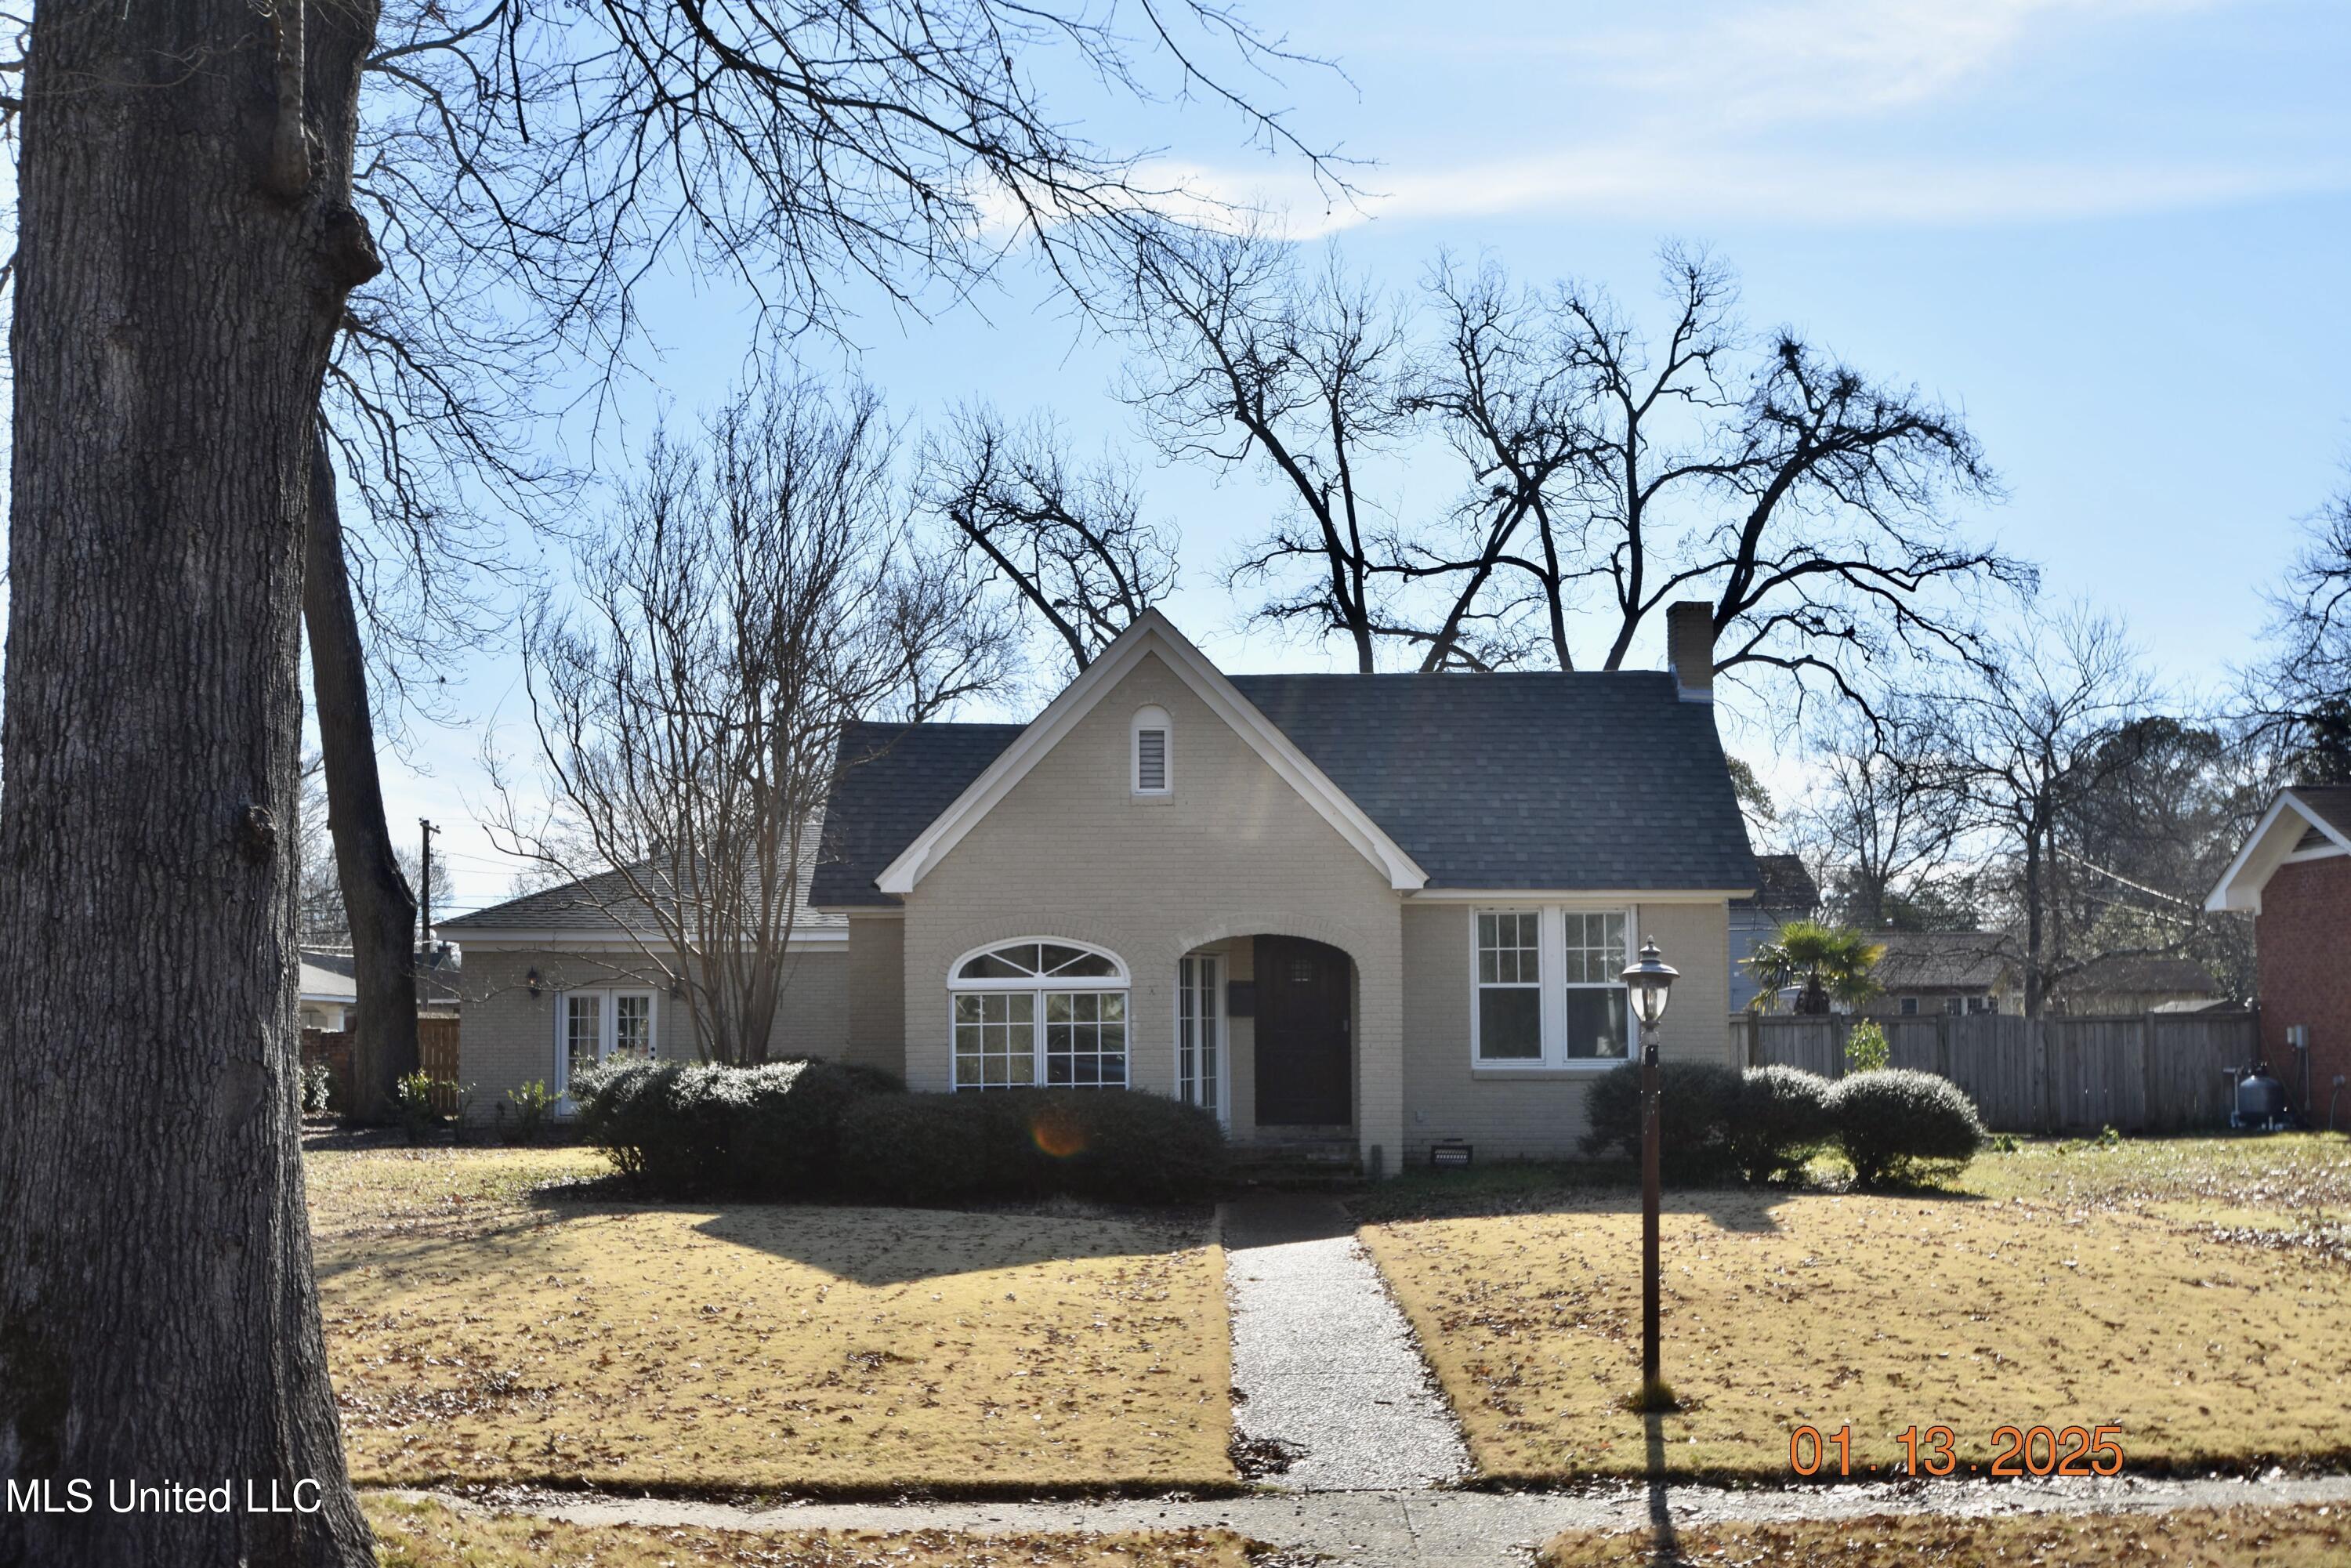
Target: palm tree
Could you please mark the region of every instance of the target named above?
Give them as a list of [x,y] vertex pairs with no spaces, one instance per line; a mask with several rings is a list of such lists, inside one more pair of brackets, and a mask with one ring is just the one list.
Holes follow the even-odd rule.
[[1744,962],[1760,986],[1752,1005],[1757,1011],[1771,1010],[1785,989],[1796,988],[1795,1013],[1828,1014],[1832,1000],[1852,1005],[1869,999],[1881,989],[1872,973],[1885,948],[1858,931],[1802,918],[1783,924],[1771,941],[1759,945]]

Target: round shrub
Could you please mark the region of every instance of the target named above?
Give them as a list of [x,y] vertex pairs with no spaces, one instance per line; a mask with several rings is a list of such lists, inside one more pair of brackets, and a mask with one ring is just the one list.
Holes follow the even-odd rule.
[[728,1145],[727,1186],[736,1190],[776,1200],[814,1195],[835,1185],[842,1119],[855,1103],[904,1089],[894,1078],[869,1068],[845,1066],[815,1059],[800,1058],[734,1071],[732,1126]]
[[1859,1184],[1867,1186],[1892,1180],[1911,1180],[1963,1166],[1979,1152],[1986,1137],[1976,1107],[1963,1091],[1945,1078],[1922,1071],[1897,1069],[1851,1075],[1832,1085],[1826,1103],[1833,1129]]
[[[1719,1176],[1730,1165],[1729,1129],[1740,1104],[1742,1083],[1739,1072],[1719,1063],[1666,1061],[1659,1062],[1661,1167],[1677,1179],[1708,1179]],[[1583,1142],[1586,1154],[1596,1155],[1614,1150],[1637,1161],[1642,1150],[1639,1063],[1629,1062],[1600,1075],[1593,1082],[1587,1101],[1588,1131]]]
[[1826,1078],[1791,1066],[1777,1064],[1746,1070],[1729,1132],[1731,1157],[1750,1181],[1762,1182],[1800,1171],[1812,1154],[1833,1136],[1827,1104],[1832,1084]]

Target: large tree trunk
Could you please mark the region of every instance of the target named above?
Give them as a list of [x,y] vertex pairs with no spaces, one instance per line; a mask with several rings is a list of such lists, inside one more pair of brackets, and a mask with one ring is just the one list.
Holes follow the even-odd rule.
[[[0,800],[0,1480],[50,1482],[61,1510],[77,1478],[99,1489],[88,1513],[0,1511],[0,1564],[101,1568],[363,1564],[371,1550],[344,1467],[312,1273],[298,1134],[294,896],[300,595],[313,409],[343,298],[376,264],[348,194],[360,58],[374,23],[365,0],[272,15],[244,0],[37,0],[24,89],[15,307],[10,597]],[[110,1511],[107,1479],[229,1483],[234,1512]],[[244,1511],[248,1483],[256,1503],[299,1495],[308,1512]]]
[[352,1115],[364,1122],[389,1119],[397,1081],[419,1066],[415,980],[416,898],[397,863],[381,796],[362,645],[345,556],[333,469],[321,432],[314,435],[310,469],[308,542],[303,605],[335,858],[353,946],[357,1021],[351,1061]]

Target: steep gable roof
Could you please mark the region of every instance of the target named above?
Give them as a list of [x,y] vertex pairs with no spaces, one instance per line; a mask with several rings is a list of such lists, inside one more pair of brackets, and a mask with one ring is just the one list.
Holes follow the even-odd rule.
[[[1422,876],[1418,888],[1743,892],[1759,880],[1708,706],[1680,701],[1670,674],[1646,673],[1217,676],[1223,688],[1377,830]],[[826,847],[810,894],[820,907],[894,907],[900,898],[879,884],[885,868],[906,859],[950,810],[985,810],[981,795],[1002,796],[1010,750],[1039,727],[990,725],[862,726],[844,738]]]
[[872,879],[881,892],[903,895],[945,856],[1144,657],[1155,655],[1322,818],[1399,890],[1424,885],[1427,874],[1391,836],[1252,704],[1156,610],[1148,610],[1119,635],[953,801]]
[[2290,861],[2351,854],[2351,787],[2295,785],[2282,790],[2209,894],[2204,906],[2210,911],[2261,912],[2262,890],[2277,868]]

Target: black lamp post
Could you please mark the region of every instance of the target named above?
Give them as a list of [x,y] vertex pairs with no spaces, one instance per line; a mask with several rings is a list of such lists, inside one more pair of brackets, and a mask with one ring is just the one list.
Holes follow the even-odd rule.
[[1660,1117],[1656,1027],[1666,1010],[1670,988],[1678,972],[1665,963],[1653,938],[1646,938],[1636,961],[1622,973],[1642,1035],[1643,1329],[1643,1385],[1638,1398],[1642,1408],[1651,1408],[1663,1399],[1660,1371],[1660,1298],[1659,1218],[1660,1198]]

